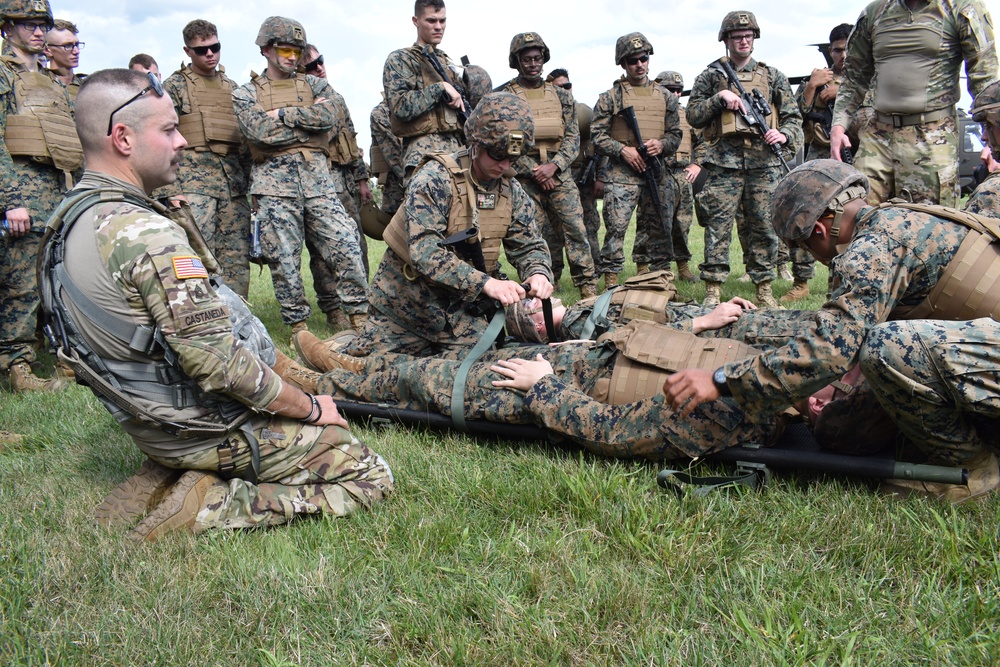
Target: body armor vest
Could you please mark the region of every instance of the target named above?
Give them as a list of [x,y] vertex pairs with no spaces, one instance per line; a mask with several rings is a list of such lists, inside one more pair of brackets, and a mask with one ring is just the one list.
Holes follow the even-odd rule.
[[[748,125],[741,114],[727,108],[713,118],[705,130],[705,137],[707,141],[713,141],[720,137],[736,136],[743,137],[757,137],[761,135]],[[766,118],[769,128],[777,129],[777,115],[772,102],[771,91],[768,80],[768,73],[767,66],[759,61],[753,71],[736,71],[737,76],[747,93],[751,94],[754,89],[759,90],[771,108],[771,114]],[[723,73],[717,93],[727,89],[738,95],[738,91],[734,90],[729,86],[727,79]]]
[[529,104],[534,122],[534,144],[530,154],[539,158],[542,163],[548,163],[551,156],[555,154],[560,150],[562,141],[565,135],[565,125],[562,112],[562,104],[554,86],[550,83],[545,83],[539,88],[526,88],[518,84],[516,79],[509,84],[510,91]]
[[670,303],[676,296],[676,290],[672,280],[672,274],[665,269],[637,275],[628,279],[621,285],[600,296],[581,300],[567,313],[560,328],[562,339],[596,339],[614,326],[621,325],[633,320],[645,320],[660,323],[667,322],[666,312]]
[[380,185],[385,185],[388,175],[391,171],[391,167],[385,157],[381,149],[377,144],[373,143],[370,150],[370,168],[372,173],[376,175]]
[[[479,231],[478,238],[485,259],[486,273],[493,275],[497,267],[501,246],[512,220],[511,186],[508,177],[501,177],[497,191],[490,192],[477,191],[471,172],[471,160],[464,149],[454,155],[436,154],[426,157],[419,167],[431,160],[437,161],[445,167],[449,173],[452,198],[446,237],[475,226]],[[389,246],[406,264],[410,263],[409,248],[406,233],[404,207],[400,207],[383,233],[383,238]],[[480,208],[479,201],[491,198],[495,202],[492,209]]]
[[4,140],[11,156],[25,156],[42,163],[49,164],[66,173],[68,184],[71,179],[70,174],[83,166],[83,153],[64,87],[45,73],[28,71],[18,59],[12,56],[6,56],[2,59],[15,73],[14,90],[17,114],[8,116],[4,133]]
[[630,106],[634,109],[643,141],[651,139],[661,140],[665,132],[665,117],[667,106],[664,90],[652,84],[645,86],[635,87],[623,78],[615,83],[621,87],[621,106],[614,111],[609,134],[611,138],[633,148],[638,147],[636,138],[621,115],[620,110]]
[[611,377],[597,380],[591,397],[603,403],[617,405],[635,402],[661,394],[664,380],[676,371],[687,368],[698,368],[713,371],[723,365],[756,354],[760,351],[740,341],[722,338],[699,338],[689,333],[658,325],[652,322],[637,320],[599,338],[597,342],[612,345],[619,351]]
[[[253,78],[257,94],[257,101],[265,111],[290,107],[307,107],[312,105],[315,99],[311,88],[302,73],[292,78],[281,80],[272,80],[263,74]],[[270,157],[294,153],[307,153],[311,151],[319,151],[329,156],[330,143],[332,130],[309,134],[307,139],[291,146],[276,147],[249,143],[251,155],[256,162],[261,163]]]
[[[830,144],[829,132],[832,124],[833,103],[825,104],[819,98],[820,89],[816,89],[810,111],[803,119],[804,140],[806,144],[816,147],[829,148]],[[842,84],[844,76],[835,74],[832,83],[838,86]],[[823,123],[809,115],[819,115],[824,117]],[[852,139],[852,145],[858,145]]]
[[[392,132],[396,137],[403,138],[433,134],[456,133],[463,131],[459,122],[456,109],[439,102],[434,108],[411,120],[405,121],[399,119],[390,111],[390,121]],[[422,54],[420,47],[414,46],[407,49],[420,63],[421,71],[421,88],[426,88],[435,83],[441,82],[441,78]],[[451,84],[458,89],[462,88],[461,84],[457,83],[448,67],[447,60],[442,53],[438,52],[439,59],[444,58],[443,66]],[[467,109],[465,113],[471,113],[471,109]]]
[[231,88],[222,77],[222,67],[215,78],[208,78],[198,75],[187,65],[179,70],[185,82],[191,105],[191,111],[179,117],[179,130],[188,143],[187,148],[200,152],[209,151],[225,156],[239,147],[242,136],[234,111]]

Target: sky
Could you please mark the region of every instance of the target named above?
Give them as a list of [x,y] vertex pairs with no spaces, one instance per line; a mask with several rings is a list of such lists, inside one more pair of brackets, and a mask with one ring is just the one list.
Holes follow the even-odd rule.
[[[754,57],[781,70],[789,77],[806,75],[825,62],[813,44],[827,41],[831,28],[841,23],[854,24],[866,1],[776,0],[736,4],[717,0],[640,2],[633,0],[572,0],[484,2],[477,0],[447,0],[447,28],[441,47],[456,63],[463,54],[489,72],[495,86],[515,76],[507,61],[511,37],[520,32],[533,31],[540,33],[553,55],[545,71],[558,67],[569,69],[575,97],[591,106],[623,71],[613,62],[616,38],[633,31],[643,32],[654,48],[649,71],[676,70],[684,76],[686,88],[712,60],[725,54],[717,39],[720,22],[727,12],[740,9],[754,12],[761,27],[761,39],[756,42]],[[200,17],[217,25],[226,73],[239,84],[249,81],[251,71],[261,72],[266,64],[254,42],[262,20],[277,13],[303,23],[309,40],[323,52],[331,85],[346,98],[358,135],[358,143],[367,152],[370,145],[369,112],[381,100],[381,72],[387,55],[393,50],[411,45],[415,40],[412,0],[375,0],[371,2],[336,0],[285,0],[280,3],[259,1],[171,0],[167,2],[142,2],[118,0],[50,0],[55,17],[75,21],[86,45],[81,54],[79,71],[85,73],[109,67],[125,67],[131,56],[142,51],[155,57],[165,78],[184,61],[182,30],[187,22]],[[986,0],[986,6],[994,17],[1000,9],[1000,0]],[[971,103],[963,82],[963,109]]]

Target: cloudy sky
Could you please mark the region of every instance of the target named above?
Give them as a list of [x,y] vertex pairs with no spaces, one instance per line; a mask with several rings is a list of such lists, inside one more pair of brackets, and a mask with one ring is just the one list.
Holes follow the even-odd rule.
[[[538,31],[551,49],[552,59],[545,68],[564,67],[570,71],[575,97],[591,105],[622,71],[613,63],[616,37],[636,30],[644,33],[655,48],[650,67],[654,74],[667,68],[682,72],[687,88],[709,62],[725,53],[716,38],[721,20],[729,10],[746,9],[755,12],[763,34],[757,43],[754,56],[791,76],[804,75],[824,63],[813,44],[827,41],[830,29],[840,23],[854,24],[866,1],[792,0],[749,1],[738,4],[716,0],[641,2],[634,0],[580,0],[483,2],[479,0],[446,0],[449,24],[441,48],[455,60],[464,55],[487,69],[496,85],[515,75],[506,62],[511,37],[518,32]],[[266,64],[254,42],[261,21],[274,13],[293,18],[304,24],[308,37],[325,56],[328,75],[334,88],[346,98],[359,134],[359,144],[367,150],[370,143],[367,115],[380,99],[382,66],[389,51],[410,45],[415,38],[412,0],[347,1],[343,0],[287,0],[283,2],[191,0],[140,3],[133,0],[51,0],[55,16],[76,22],[86,46],[81,55],[81,72],[126,65],[132,54],[145,51],[156,59],[164,76],[178,68],[184,58],[181,30],[188,21],[201,17],[218,25],[226,73],[241,84],[249,80],[251,70],[260,72]],[[995,17],[1000,9],[1000,0],[987,0],[986,5]]]

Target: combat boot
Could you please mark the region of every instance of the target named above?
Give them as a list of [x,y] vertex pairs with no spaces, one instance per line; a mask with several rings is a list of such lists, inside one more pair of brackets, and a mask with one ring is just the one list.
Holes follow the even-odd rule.
[[332,352],[340,352],[344,350],[358,337],[358,333],[354,330],[349,328],[342,331],[323,341],[327,349]]
[[[320,374],[301,365],[276,349],[277,357],[272,369],[284,380],[304,391],[311,394],[316,394],[316,387]],[[310,333],[302,332],[293,338],[293,342],[297,336]]]
[[809,297],[810,293],[809,286],[807,281],[796,280],[790,290],[780,298],[781,303],[788,303]]
[[919,495],[956,504],[960,504],[972,500],[982,500],[992,491],[1000,486],[1000,469],[996,455],[988,450],[984,450],[960,466],[969,472],[967,484],[953,484],[897,479],[884,480],[878,489],[880,493],[894,497],[907,497],[911,495]]
[[42,391],[54,391],[62,389],[66,386],[65,382],[56,378],[43,379],[34,374],[29,364],[23,360],[18,360],[9,368],[9,378],[11,390],[15,392]]
[[636,275],[647,273],[650,271],[650,263],[637,263],[637,271]]
[[138,524],[129,534],[130,540],[153,542],[170,531],[186,529],[195,534],[203,531],[195,523],[199,511],[203,508],[206,495],[211,487],[217,482],[224,484],[216,475],[200,471],[189,470],[183,474],[153,511]]
[[145,515],[159,503],[165,493],[182,475],[183,471],[165,467],[147,458],[136,473],[113,489],[95,509],[95,519],[97,524],[104,526],[120,526],[133,523]]
[[780,309],[782,307],[774,298],[771,287],[771,281],[764,281],[756,285],[756,301],[758,306],[763,307]]
[[351,328],[350,322],[342,310],[339,308],[326,313],[327,326],[331,333],[335,333],[342,330]]
[[585,299],[595,297],[597,296],[597,288],[596,284],[588,283],[580,286],[581,299]]
[[605,286],[605,290],[608,290],[618,285],[618,273],[604,273]]
[[363,359],[330,350],[327,345],[310,332],[299,332],[293,339],[293,345],[305,365],[320,372],[338,369],[350,370],[356,372],[362,372],[366,365]]
[[793,275],[788,267],[788,264],[782,263],[778,269],[778,278],[782,280],[793,280]]
[[702,303],[703,307],[712,308],[720,304],[722,282],[710,281],[706,281],[706,295]]
[[367,320],[367,313],[355,313],[349,315],[350,328],[358,332],[362,331]]
[[677,279],[683,282],[695,282],[697,279],[695,275],[691,272],[688,261],[677,261]]
[[304,320],[291,324],[291,329],[293,337],[297,333],[301,331],[308,331],[308,326],[305,320]]

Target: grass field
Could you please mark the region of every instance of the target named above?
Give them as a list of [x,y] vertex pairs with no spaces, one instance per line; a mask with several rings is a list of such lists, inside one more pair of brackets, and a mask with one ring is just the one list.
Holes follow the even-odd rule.
[[[343,520],[307,520],[272,530],[169,537],[154,545],[134,547],[118,532],[93,526],[92,510],[112,487],[134,471],[142,457],[85,388],[74,387],[55,395],[13,395],[0,389],[0,427],[24,433],[25,443],[0,451],[0,665],[258,665],[263,667],[350,665],[988,665],[1000,663],[1000,499],[958,508],[914,500],[890,502],[876,495],[868,482],[808,474],[780,474],[761,492],[735,490],[679,499],[655,486],[656,464],[611,461],[538,443],[486,442],[394,428],[356,430],[392,464],[397,492],[377,509]],[[280,323],[267,276],[254,274],[251,301],[283,349],[288,350],[289,329]],[[751,296],[752,287],[737,284],[738,267],[723,293]],[[825,291],[826,271],[821,267],[812,285],[815,295]],[[683,295],[701,299],[704,287],[684,286]],[[314,331],[326,331],[321,313],[309,321]],[[575,298],[566,275],[560,288],[565,299]],[[701,229],[694,228],[691,239],[700,255]],[[814,296],[803,307],[817,307],[822,298]],[[382,251],[372,248],[373,267]],[[790,285],[778,282],[779,297]]]

